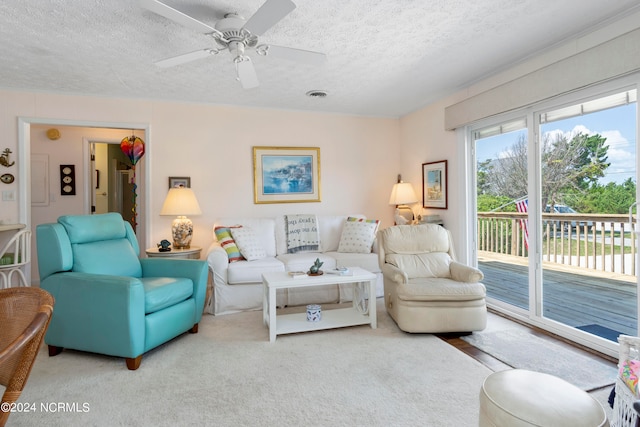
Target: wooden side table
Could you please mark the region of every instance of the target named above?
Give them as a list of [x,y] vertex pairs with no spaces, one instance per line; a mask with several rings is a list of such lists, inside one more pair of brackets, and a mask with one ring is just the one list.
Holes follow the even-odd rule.
[[161,252],[156,248],[149,248],[145,251],[147,256],[151,258],[163,258],[186,259],[200,259],[201,253],[202,248],[197,246],[191,246],[190,248],[184,249],[173,249],[170,251],[165,252]]

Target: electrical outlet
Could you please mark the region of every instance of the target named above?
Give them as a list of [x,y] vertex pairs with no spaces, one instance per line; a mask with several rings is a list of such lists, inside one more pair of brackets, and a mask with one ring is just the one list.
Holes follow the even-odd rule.
[[15,191],[13,190],[5,190],[7,191],[2,191],[2,200],[5,201],[15,201]]

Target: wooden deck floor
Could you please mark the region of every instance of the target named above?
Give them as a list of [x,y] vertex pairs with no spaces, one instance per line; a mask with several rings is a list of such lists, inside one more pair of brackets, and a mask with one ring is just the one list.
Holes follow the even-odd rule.
[[[545,317],[573,327],[583,327],[589,325],[597,325],[623,334],[636,335],[637,316],[636,299],[637,287],[632,277],[622,277],[618,275],[609,275],[577,268],[566,268],[556,269],[552,266],[546,264],[543,271],[543,313]],[[510,257],[482,257],[479,261],[479,267],[485,275],[483,282],[486,286],[489,297],[526,309],[528,308],[528,267],[521,259],[510,259]]]

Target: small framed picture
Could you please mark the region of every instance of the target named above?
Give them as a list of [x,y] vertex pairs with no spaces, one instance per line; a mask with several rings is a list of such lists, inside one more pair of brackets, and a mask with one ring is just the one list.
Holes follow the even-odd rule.
[[423,208],[447,209],[447,203],[448,199],[447,190],[447,160],[442,161],[425,163],[422,164],[423,170]]
[[190,188],[190,177],[169,177],[169,188]]

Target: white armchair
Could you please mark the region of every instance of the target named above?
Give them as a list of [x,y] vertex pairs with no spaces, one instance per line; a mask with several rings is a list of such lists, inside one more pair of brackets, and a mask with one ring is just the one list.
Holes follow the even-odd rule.
[[384,279],[384,294],[386,309],[401,329],[407,332],[435,333],[480,331],[486,327],[486,288],[481,282],[483,275],[481,270],[456,262],[450,232],[439,225],[425,224],[421,225],[400,225],[381,230],[378,234],[379,263]]

